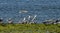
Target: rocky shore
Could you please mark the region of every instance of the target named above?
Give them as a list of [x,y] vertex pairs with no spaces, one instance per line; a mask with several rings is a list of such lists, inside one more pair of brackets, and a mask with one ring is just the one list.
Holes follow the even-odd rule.
[[[59,19],[55,20],[51,19],[52,20],[48,20],[41,22],[44,24],[60,24],[60,20]],[[27,21],[17,22],[19,24],[39,24],[37,22],[33,22],[28,20]],[[14,23],[10,18],[7,23],[11,24],[15,24]],[[3,23],[3,19],[0,19],[0,23]]]

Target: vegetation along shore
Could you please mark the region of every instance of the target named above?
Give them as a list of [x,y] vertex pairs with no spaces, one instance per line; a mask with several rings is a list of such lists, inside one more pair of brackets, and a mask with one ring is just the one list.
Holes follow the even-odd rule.
[[60,33],[60,23],[57,22],[60,22],[59,20],[49,20],[45,21],[42,23],[37,23],[33,22],[35,23],[30,23],[26,21],[26,22],[21,23],[17,23],[17,24],[10,22],[12,23],[2,23],[2,20],[0,20],[1,24],[0,22],[0,33]]

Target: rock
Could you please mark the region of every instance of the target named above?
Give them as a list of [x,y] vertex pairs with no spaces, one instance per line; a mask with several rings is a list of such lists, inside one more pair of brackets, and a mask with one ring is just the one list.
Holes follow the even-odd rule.
[[0,19],[0,23],[4,22],[3,21],[3,19]]
[[42,23],[44,24],[53,24],[57,21],[53,20],[47,20]]

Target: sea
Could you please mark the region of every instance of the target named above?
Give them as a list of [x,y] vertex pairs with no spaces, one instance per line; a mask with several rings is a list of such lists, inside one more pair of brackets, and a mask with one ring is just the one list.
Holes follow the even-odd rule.
[[[0,18],[3,18],[4,23],[5,22],[10,18],[15,22],[21,21],[20,22],[25,18],[27,19],[29,15],[30,17],[31,15],[31,20],[35,17],[34,21],[38,23],[42,23],[40,22],[51,19],[60,19],[60,0],[0,0]],[[36,17],[34,16],[37,15]]]

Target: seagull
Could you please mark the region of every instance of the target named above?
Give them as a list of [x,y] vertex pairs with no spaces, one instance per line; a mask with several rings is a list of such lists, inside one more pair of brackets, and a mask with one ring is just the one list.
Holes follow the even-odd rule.
[[37,16],[36,14],[32,20],[33,21]]
[[18,12],[20,13],[25,13],[29,12],[25,10],[21,10],[21,11]]
[[26,19],[25,16],[23,20],[25,23]]
[[30,20],[31,16],[28,16],[28,20]]

